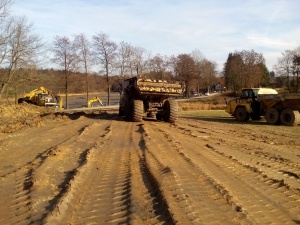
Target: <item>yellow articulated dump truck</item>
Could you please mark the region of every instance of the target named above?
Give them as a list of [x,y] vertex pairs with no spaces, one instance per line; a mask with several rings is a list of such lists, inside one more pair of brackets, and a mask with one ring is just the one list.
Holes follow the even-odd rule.
[[244,122],[248,121],[250,117],[253,120],[259,120],[263,116],[264,116],[268,124],[275,125],[280,124],[288,126],[294,126],[300,123],[300,94],[284,94],[280,95],[276,90],[269,88],[251,88],[249,89],[243,89],[240,97],[235,99],[228,102],[226,101],[227,106],[225,111],[235,117],[237,121]]
[[45,106],[45,107],[49,106],[52,107],[57,106],[59,99],[58,101],[59,96],[54,95],[52,91],[49,90],[44,87],[40,87],[36,89],[35,89],[28,93],[27,93],[22,97],[18,99],[18,103],[26,102],[29,103],[40,106]]
[[125,120],[137,122],[147,117],[153,119],[162,120],[166,122],[174,123],[178,116],[178,107],[177,103],[174,98],[175,97],[181,96],[185,89],[184,83],[178,82],[170,82],[163,80],[142,79],[142,78],[133,77],[125,80],[121,83],[121,93],[119,109],[119,115],[125,117]]

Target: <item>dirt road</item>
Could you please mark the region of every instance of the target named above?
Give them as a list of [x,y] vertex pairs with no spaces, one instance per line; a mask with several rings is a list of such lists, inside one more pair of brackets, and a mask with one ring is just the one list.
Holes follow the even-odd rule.
[[263,123],[238,124],[229,118],[212,120],[188,117],[181,117],[176,124],[153,121],[144,121],[139,123],[125,122],[113,112],[101,114],[51,115],[43,117],[41,125],[33,127],[25,127],[20,130],[0,135],[0,224],[206,224],[300,224],[300,136],[299,127],[270,126]]

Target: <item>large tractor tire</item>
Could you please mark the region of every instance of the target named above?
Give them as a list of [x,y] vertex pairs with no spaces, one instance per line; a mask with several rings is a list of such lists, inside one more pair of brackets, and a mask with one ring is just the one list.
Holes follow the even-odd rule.
[[143,101],[141,100],[134,100],[133,102],[133,106],[132,121],[136,122],[140,122],[143,119],[144,109]]
[[178,106],[177,102],[173,99],[168,99],[164,102],[163,107],[163,118],[165,122],[168,122],[173,123],[177,120],[178,116]]
[[295,126],[299,124],[300,122],[300,113],[298,111],[294,111],[291,109],[285,109],[281,112],[280,116],[280,120],[283,125],[288,126]]
[[123,111],[126,122],[127,121],[131,120],[132,116],[132,106],[131,106],[129,97],[126,93],[123,97],[123,107],[122,111]]
[[18,100],[18,104],[20,104],[24,102],[25,102],[24,98],[19,98]]
[[279,114],[280,114],[278,110],[275,108],[268,108],[265,115],[265,118],[268,124],[272,125],[276,125],[279,124],[280,120],[279,119]]
[[125,115],[124,111],[120,106],[119,108],[119,116],[121,117]]
[[250,116],[249,114],[244,107],[238,107],[235,111],[234,115],[237,121],[242,122],[247,122],[249,120]]
[[124,95],[121,95],[119,105],[119,116],[121,117],[125,115],[125,108]]

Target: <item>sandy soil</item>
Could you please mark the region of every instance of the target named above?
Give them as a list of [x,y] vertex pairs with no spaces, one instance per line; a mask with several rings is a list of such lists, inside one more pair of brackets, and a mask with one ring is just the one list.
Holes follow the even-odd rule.
[[181,116],[175,124],[153,121],[145,121],[138,123],[126,122],[114,112],[102,112],[98,111],[67,114],[54,114],[51,110],[29,105],[17,106],[0,106],[0,224],[227,224],[300,224],[300,127],[270,126],[263,122],[238,123],[229,117],[199,117]]

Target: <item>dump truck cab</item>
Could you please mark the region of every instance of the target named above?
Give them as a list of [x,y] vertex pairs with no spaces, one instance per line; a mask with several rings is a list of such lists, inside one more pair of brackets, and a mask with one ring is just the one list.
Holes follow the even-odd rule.
[[[243,89],[240,97],[235,99],[228,102],[225,111],[233,116],[239,121],[248,121],[250,117],[251,114],[253,119],[254,118],[255,118],[254,114],[256,113],[254,112],[260,111],[259,104],[257,101],[258,91],[258,89]],[[256,105],[255,106],[255,107],[252,106]]]

